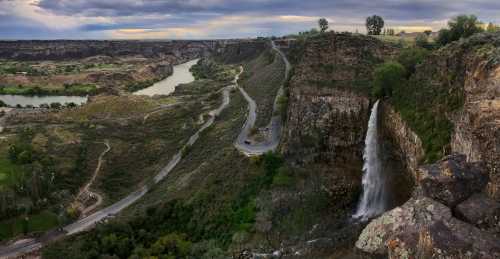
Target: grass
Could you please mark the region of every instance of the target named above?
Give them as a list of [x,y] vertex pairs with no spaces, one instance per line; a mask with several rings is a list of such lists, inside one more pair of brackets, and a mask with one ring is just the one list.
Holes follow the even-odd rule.
[[261,127],[266,126],[272,116],[273,107],[276,95],[279,88],[284,81],[285,64],[280,56],[272,50],[267,50],[255,59],[249,62],[244,64],[244,71],[240,79],[240,83],[248,93],[255,101],[257,105],[257,114],[256,127]]
[[96,93],[97,89],[96,85],[92,84],[73,84],[69,85],[65,85],[64,88],[56,88],[44,86],[19,86],[0,86],[0,94],[23,95],[92,95]]
[[11,186],[17,182],[19,175],[23,174],[23,169],[22,167],[11,162],[8,157],[8,151],[9,143],[4,140],[0,140],[0,145],[1,143],[0,150],[0,186]]
[[23,232],[30,233],[38,233],[46,231],[54,228],[59,225],[59,220],[57,215],[49,211],[45,210],[37,214],[29,215],[27,223],[24,223],[24,216],[20,216],[13,219],[1,221],[0,224],[0,240],[4,240],[12,238],[19,235],[24,234]]

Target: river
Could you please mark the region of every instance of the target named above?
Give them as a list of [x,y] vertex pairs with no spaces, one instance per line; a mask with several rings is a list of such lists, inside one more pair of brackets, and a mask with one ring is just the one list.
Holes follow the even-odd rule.
[[[168,95],[172,93],[177,85],[193,82],[195,79],[189,69],[199,61],[197,59],[173,66],[173,74],[165,79],[158,82],[149,87],[148,87],[133,93],[136,95],[146,95],[150,96],[157,95]],[[0,95],[0,101],[2,101],[9,106],[16,107],[14,106],[20,105],[23,107],[30,105],[34,107],[38,107],[42,104],[61,103],[61,104],[72,103],[79,105],[86,103],[89,97],[75,96],[39,96],[17,95]]]
[[173,68],[173,74],[165,79],[156,83],[151,86],[138,91],[134,92],[135,95],[146,95],[150,96],[159,95],[168,95],[172,93],[177,85],[189,83],[194,81],[195,79],[191,72],[190,73],[190,68],[198,62],[198,58],[175,66]]
[[2,101],[6,104],[13,107],[20,105],[23,107],[30,105],[34,107],[38,107],[42,104],[60,103],[63,104],[70,103],[74,103],[80,105],[87,102],[88,97],[83,96],[39,96],[17,95],[0,95],[0,101]]

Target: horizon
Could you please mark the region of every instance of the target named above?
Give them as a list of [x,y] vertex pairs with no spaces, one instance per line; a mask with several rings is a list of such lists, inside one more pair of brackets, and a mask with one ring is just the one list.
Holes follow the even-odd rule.
[[0,40],[7,40],[150,40],[196,40],[231,39],[282,36],[308,30],[317,27],[317,19],[324,17],[329,21],[331,30],[365,33],[364,23],[367,16],[375,14],[382,16],[385,20],[386,28],[409,32],[421,32],[425,30],[437,31],[446,26],[448,20],[460,14],[474,14],[485,23],[491,22],[498,24],[500,20],[496,11],[500,8],[500,3],[492,0],[473,1],[469,0],[461,0],[450,3],[444,0],[434,1],[427,0],[407,1],[384,0],[367,2],[360,0],[334,0],[327,3],[319,0],[304,1],[294,0],[193,0],[187,1],[173,0],[169,1],[111,0],[104,2],[96,0],[0,0]]

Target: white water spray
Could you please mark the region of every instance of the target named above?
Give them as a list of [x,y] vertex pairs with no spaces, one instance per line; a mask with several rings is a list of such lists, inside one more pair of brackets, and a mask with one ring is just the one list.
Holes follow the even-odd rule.
[[379,101],[377,100],[372,109],[369,120],[367,134],[365,140],[365,147],[363,155],[364,162],[363,169],[364,174],[362,180],[363,190],[363,194],[356,212],[353,216],[355,218],[361,218],[362,220],[366,220],[382,213],[385,212],[387,204],[386,179],[382,174],[381,162],[379,150],[379,145],[377,129],[378,127],[378,107]]

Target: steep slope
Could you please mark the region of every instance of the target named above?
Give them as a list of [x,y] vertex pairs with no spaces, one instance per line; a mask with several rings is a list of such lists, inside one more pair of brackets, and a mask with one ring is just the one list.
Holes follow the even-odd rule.
[[360,159],[362,145],[368,117],[370,101],[368,94],[374,66],[391,57],[394,53],[394,49],[373,38],[359,35],[329,33],[321,36],[309,39],[305,42],[295,44],[296,50],[288,51],[299,57],[291,57],[291,60],[299,60],[294,66],[294,73],[289,83],[289,103],[287,119],[287,127],[284,134],[283,152],[295,163],[301,164],[314,161],[331,162],[337,161],[344,162]]

